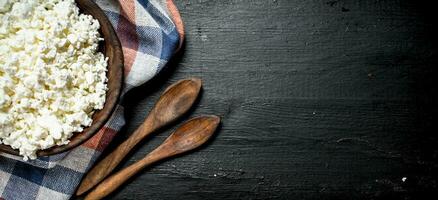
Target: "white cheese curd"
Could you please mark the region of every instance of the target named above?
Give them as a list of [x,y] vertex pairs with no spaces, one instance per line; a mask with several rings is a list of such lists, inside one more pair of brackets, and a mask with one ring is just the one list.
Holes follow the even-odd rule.
[[94,111],[103,108],[107,89],[106,81],[107,60],[102,53],[98,52],[98,44],[102,39],[98,31],[100,26],[97,20],[88,15],[80,14],[74,0],[0,0],[0,144],[10,145],[13,149],[18,149],[24,160],[36,158],[36,151],[68,143],[71,136],[76,132],[82,131],[84,127],[91,125],[92,121],[91,117]]

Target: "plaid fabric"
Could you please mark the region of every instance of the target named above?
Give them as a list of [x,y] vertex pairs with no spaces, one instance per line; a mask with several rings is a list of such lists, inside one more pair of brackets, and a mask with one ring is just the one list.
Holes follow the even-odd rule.
[[[146,82],[158,73],[180,46],[183,38],[183,26],[178,12],[172,0],[94,0],[103,9],[115,28],[122,44],[125,62],[125,86],[123,90],[121,100],[127,91]],[[0,154],[0,200],[55,199],[69,199],[75,191],[85,172],[89,169],[117,132],[125,124],[123,116],[123,105],[118,105],[113,115],[102,129],[93,137],[89,141],[69,152],[49,157],[42,157],[25,163],[22,158],[5,154]]]

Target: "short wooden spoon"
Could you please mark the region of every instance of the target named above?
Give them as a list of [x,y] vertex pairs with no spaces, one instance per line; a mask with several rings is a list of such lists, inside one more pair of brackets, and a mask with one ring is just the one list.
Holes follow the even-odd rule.
[[191,150],[198,147],[204,143],[213,135],[220,121],[220,118],[216,116],[204,116],[192,119],[181,126],[171,135],[157,148],[146,156],[146,157],[111,176],[106,179],[85,197],[85,200],[94,200],[101,199],[115,190],[126,181],[145,167],[160,160]]
[[185,113],[191,108],[197,97],[200,91],[201,85],[201,80],[197,78],[192,78],[190,79],[185,79],[177,82],[168,87],[164,92],[141,126],[124,142],[117,147],[113,152],[108,155],[93,168],[88,173],[81,183],[76,193],[77,195],[81,195],[102,181],[120,162],[130,151],[133,147],[154,131],[170,123]]

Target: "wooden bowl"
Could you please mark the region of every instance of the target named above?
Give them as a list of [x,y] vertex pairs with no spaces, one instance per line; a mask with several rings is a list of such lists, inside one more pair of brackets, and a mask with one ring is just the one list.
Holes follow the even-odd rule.
[[[104,43],[100,45],[100,49],[108,59],[108,69],[107,73],[108,83],[108,90],[106,96],[106,101],[103,109],[95,112],[92,117],[93,121],[92,125],[86,128],[81,133],[75,133],[70,139],[70,143],[61,146],[57,146],[47,149],[38,151],[36,156],[48,156],[64,152],[72,149],[78,146],[93,136],[107,121],[113,112],[118,101],[122,86],[123,80],[123,56],[121,44],[110,22],[102,10],[93,2],[89,0],[75,0],[82,13],[89,14],[99,21],[100,25],[101,25],[100,32],[104,39]],[[0,152],[3,152],[15,155],[19,155],[19,151],[13,149],[9,146],[0,144]]]

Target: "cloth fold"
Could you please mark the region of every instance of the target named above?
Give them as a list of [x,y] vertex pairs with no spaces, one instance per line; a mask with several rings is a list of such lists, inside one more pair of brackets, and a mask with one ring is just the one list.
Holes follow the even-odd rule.
[[[121,100],[127,91],[146,82],[156,75],[166,64],[172,56],[181,46],[184,35],[183,25],[178,11],[172,0],[94,0],[104,11],[111,22],[122,44],[125,64],[124,69],[124,88],[121,96]],[[125,123],[123,106],[119,104],[110,119],[98,133],[82,145],[68,152],[48,157],[42,157],[32,161],[24,162],[21,157],[0,153],[0,200],[55,199],[69,199],[74,193],[83,176],[90,168],[115,135]]]

